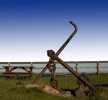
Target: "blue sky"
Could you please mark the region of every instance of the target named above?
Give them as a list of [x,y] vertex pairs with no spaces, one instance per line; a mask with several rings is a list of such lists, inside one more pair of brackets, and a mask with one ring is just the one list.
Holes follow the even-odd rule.
[[57,51],[59,48],[64,42],[66,40],[73,30],[71,24],[70,26],[69,22],[71,19],[78,27],[78,31],[77,33],[72,40],[59,56],[62,59],[66,61],[89,60],[108,60],[108,45],[107,47],[108,39],[108,1],[106,0],[1,0],[0,3],[0,46],[1,44],[0,53],[0,61],[48,61],[48,59],[46,51],[50,49]]

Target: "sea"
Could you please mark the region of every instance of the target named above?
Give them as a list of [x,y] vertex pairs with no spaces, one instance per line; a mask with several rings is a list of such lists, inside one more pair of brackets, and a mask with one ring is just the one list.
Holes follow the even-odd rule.
[[[83,73],[81,72],[86,73],[96,73],[97,71],[97,63],[78,63],[77,70],[78,72]],[[70,72],[61,65],[62,64],[57,63],[56,66],[56,73],[65,74],[69,74]],[[33,64],[32,66],[34,67],[33,72],[38,74],[38,72],[39,74],[42,70],[46,65],[47,64]],[[108,63],[99,63],[99,73],[107,73],[108,71]],[[3,66],[9,66],[6,64],[0,64],[0,73],[1,73],[5,72],[5,68],[4,70]],[[10,66],[31,66],[31,64],[10,64]],[[66,63],[75,70],[76,70],[76,64],[74,63]],[[25,72],[25,71],[19,68],[20,69],[13,70],[13,72]],[[45,73],[50,73],[48,69]]]

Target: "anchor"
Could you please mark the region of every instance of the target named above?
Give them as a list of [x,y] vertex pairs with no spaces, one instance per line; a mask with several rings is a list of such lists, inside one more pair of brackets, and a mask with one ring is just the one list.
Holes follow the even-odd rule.
[[36,83],[41,77],[45,72],[47,69],[50,71],[51,75],[50,83],[51,87],[55,89],[60,91],[60,88],[58,86],[58,81],[55,74],[56,68],[56,66],[55,61],[59,62],[62,66],[75,76],[78,80],[77,82],[79,86],[79,89],[82,85],[82,83],[85,87],[86,86],[92,91],[96,90],[95,89],[95,87],[90,83],[88,78],[83,74],[82,75],[77,72],[71,67],[61,59],[58,57],[59,55],[67,45],[74,36],[75,35],[77,31],[77,27],[76,24],[71,21],[70,20],[70,24],[74,27],[74,30],[68,38],[58,50],[59,51],[55,52],[52,50],[47,50],[47,54],[49,58],[49,60],[45,67],[43,69],[33,81],[32,84]]

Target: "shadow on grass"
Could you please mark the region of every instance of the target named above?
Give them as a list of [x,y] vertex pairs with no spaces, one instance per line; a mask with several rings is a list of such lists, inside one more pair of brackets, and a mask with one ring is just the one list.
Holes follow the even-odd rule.
[[64,89],[63,91],[67,92],[68,90],[71,94],[72,95],[76,97],[76,93],[75,95],[76,88],[75,90],[69,89]]
[[108,87],[108,84],[96,84],[98,85],[94,85],[97,87]]

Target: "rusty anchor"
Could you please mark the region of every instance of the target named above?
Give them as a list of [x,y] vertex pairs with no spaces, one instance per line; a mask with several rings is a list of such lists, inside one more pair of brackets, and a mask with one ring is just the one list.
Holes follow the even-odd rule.
[[78,79],[78,83],[79,85],[82,84],[85,86],[86,86],[92,91],[96,90],[95,89],[95,87],[89,82],[87,78],[77,72],[71,67],[67,64],[61,59],[58,57],[59,55],[66,46],[74,36],[75,35],[77,31],[77,27],[76,24],[74,24],[71,20],[70,23],[74,28],[74,30],[69,37],[59,49],[56,53],[52,50],[47,50],[47,54],[49,58],[49,62],[47,64],[43,69],[34,80],[32,83],[34,83],[38,81],[48,68],[49,72],[50,70],[51,75],[50,84],[54,89],[58,89],[59,90],[58,84],[58,80],[56,79],[55,70],[56,72],[56,68],[55,59],[57,61],[63,66]]

